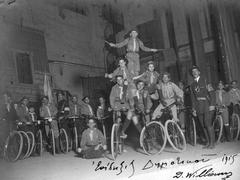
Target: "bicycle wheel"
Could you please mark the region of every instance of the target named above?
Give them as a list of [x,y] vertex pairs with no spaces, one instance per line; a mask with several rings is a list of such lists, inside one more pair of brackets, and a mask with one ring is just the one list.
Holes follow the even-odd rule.
[[54,136],[54,133],[52,129],[50,129],[49,134],[49,138],[51,149],[52,156],[53,155],[57,154],[56,153],[55,142]]
[[43,142],[42,131],[40,130],[38,130],[36,134],[35,141],[36,142],[35,145],[35,151],[40,157],[42,155],[43,149]]
[[30,144],[30,147],[29,152],[26,157],[29,157],[32,153],[35,146],[35,139],[34,135],[31,131],[27,131],[29,132],[26,132],[28,136],[30,141],[29,140]]
[[215,134],[216,143],[217,145],[220,141],[222,135],[223,127],[223,120],[221,115],[217,115],[213,123],[214,130]]
[[196,125],[194,117],[193,119],[192,117],[190,121],[191,125],[190,123],[190,130],[189,128],[190,132],[189,134],[190,140],[193,146],[196,146],[197,138],[196,129]]
[[113,124],[112,130],[111,133],[111,153],[114,160],[115,160],[117,156],[119,153],[120,136],[119,131],[119,124],[115,124],[117,123]]
[[230,121],[229,123],[231,136],[233,140],[237,140],[239,135],[240,127],[240,121],[239,116],[235,113],[234,112],[231,118],[230,117]]
[[68,151],[69,146],[68,141],[68,137],[66,132],[65,129],[61,128],[60,131],[59,138],[60,144],[60,148],[63,153],[67,153]]
[[74,137],[73,141],[73,145],[75,152],[77,150],[78,146],[78,138],[77,129],[75,126],[73,129],[73,139]]
[[161,153],[162,151],[165,147],[167,139],[164,127],[160,122],[156,122],[155,121],[148,123],[142,130],[140,136],[140,144],[146,154],[151,155],[158,154],[156,153]]
[[21,154],[22,149],[23,145],[23,139],[21,133],[17,131],[12,131],[8,137],[7,137],[4,148],[4,157],[7,161],[11,161],[12,162],[17,161]]
[[173,120],[167,120],[165,124],[165,127],[167,138],[172,147],[178,152],[181,152],[186,150],[186,142],[185,137],[181,129],[177,123]]
[[22,131],[19,131],[21,134],[23,138],[23,146],[21,154],[19,158],[20,159],[25,159],[27,156],[29,152],[30,148],[30,140],[26,132]]

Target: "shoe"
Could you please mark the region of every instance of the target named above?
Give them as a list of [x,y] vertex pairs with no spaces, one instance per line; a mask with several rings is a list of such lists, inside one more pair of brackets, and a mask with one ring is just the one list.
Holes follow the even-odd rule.
[[121,131],[120,138],[126,139],[127,137],[127,133],[126,135],[123,131],[122,133]]

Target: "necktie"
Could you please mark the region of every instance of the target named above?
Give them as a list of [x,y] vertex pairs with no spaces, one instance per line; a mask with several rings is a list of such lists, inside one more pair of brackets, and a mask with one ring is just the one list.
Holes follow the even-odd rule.
[[90,105],[88,105],[89,111],[90,111],[90,115],[93,115],[93,113],[92,109]]
[[30,113],[32,121],[35,121],[34,114],[32,113]]
[[151,72],[150,79],[150,84],[154,83],[153,82],[154,78],[153,72]]
[[75,113],[73,114],[77,115],[77,105],[75,103],[74,108]]
[[223,99],[222,94],[223,94],[222,91],[219,91],[219,97],[221,104]]
[[127,70],[123,69],[123,79],[127,79],[126,71]]
[[139,89],[138,91],[137,89],[136,94],[138,99],[140,99]]
[[136,39],[134,37],[133,42],[133,52],[137,51],[136,50]]
[[49,107],[50,106],[46,106],[49,117],[51,117],[51,113]]
[[120,99],[122,99],[123,93],[123,87],[122,86],[118,87],[120,88],[120,94],[119,95]]
[[7,109],[9,113],[10,111],[10,104],[7,104]]
[[90,140],[93,141],[93,130],[90,130]]

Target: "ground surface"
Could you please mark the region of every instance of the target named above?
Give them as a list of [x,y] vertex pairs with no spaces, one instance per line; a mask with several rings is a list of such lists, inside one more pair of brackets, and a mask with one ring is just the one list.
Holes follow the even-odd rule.
[[[32,157],[24,160],[20,160],[14,163],[9,163],[2,160],[0,162],[0,179],[3,180],[69,180],[95,179],[100,180],[110,179],[127,178],[132,175],[134,175],[129,179],[139,179],[143,173],[155,172],[162,173],[165,168],[162,169],[152,164],[162,162],[169,163],[166,167],[167,169],[177,167],[180,165],[170,165],[170,161],[175,161],[178,156],[182,160],[187,160],[218,159],[215,163],[219,164],[221,160],[226,154],[230,156],[237,154],[235,160],[234,165],[229,168],[238,168],[240,171],[240,153],[240,141],[237,142],[227,142],[217,145],[215,149],[210,150],[204,149],[204,151],[200,145],[194,146],[188,145],[186,152],[179,153],[171,152],[169,148],[158,155],[150,156],[144,155],[141,151],[137,152],[129,146],[126,146],[127,152],[118,157],[116,161],[112,161],[109,154],[109,158],[103,158],[95,160],[87,160],[76,157],[74,153],[70,152],[66,154],[61,154],[54,156],[50,155],[48,152],[44,152],[42,157]],[[106,170],[102,166],[102,170],[96,167],[100,160],[103,166],[107,166]],[[229,179],[240,179],[236,174]],[[176,172],[171,172],[172,178]],[[114,170],[113,171],[113,166],[119,168]],[[160,179],[165,179],[164,176]],[[217,179],[221,179],[219,176]],[[200,179],[206,179],[205,177]],[[234,159],[229,159],[229,161]],[[111,167],[109,166],[113,163]],[[193,167],[192,165],[188,167]],[[145,166],[145,170],[143,170]]]

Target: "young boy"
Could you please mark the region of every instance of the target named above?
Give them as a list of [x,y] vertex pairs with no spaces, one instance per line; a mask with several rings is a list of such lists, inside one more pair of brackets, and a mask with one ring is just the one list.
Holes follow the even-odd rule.
[[218,90],[216,92],[216,104],[217,108],[221,113],[222,119],[223,117],[224,129],[225,133],[224,133],[226,137],[227,141],[231,141],[230,129],[229,124],[229,116],[228,107],[230,104],[230,102],[229,93],[224,90],[224,83],[221,81],[219,81],[218,86]]
[[[163,73],[162,82],[158,87],[160,91],[161,96],[160,101],[161,102],[158,107],[157,107],[153,113],[152,118],[154,120],[162,115],[162,111],[161,111],[164,107],[169,105],[175,102],[176,101],[183,101],[183,92],[177,85],[170,81],[171,80],[170,75],[168,72],[164,72],[166,73]],[[176,104],[171,107],[172,114],[175,121],[178,121]]]
[[82,155],[82,157],[87,159],[98,158],[102,157],[107,147],[106,146],[106,140],[103,135],[102,132],[95,127],[96,125],[95,121],[93,119],[89,119],[87,124],[89,128],[84,131],[82,135],[81,144],[81,148],[78,148],[77,152],[81,155]]

